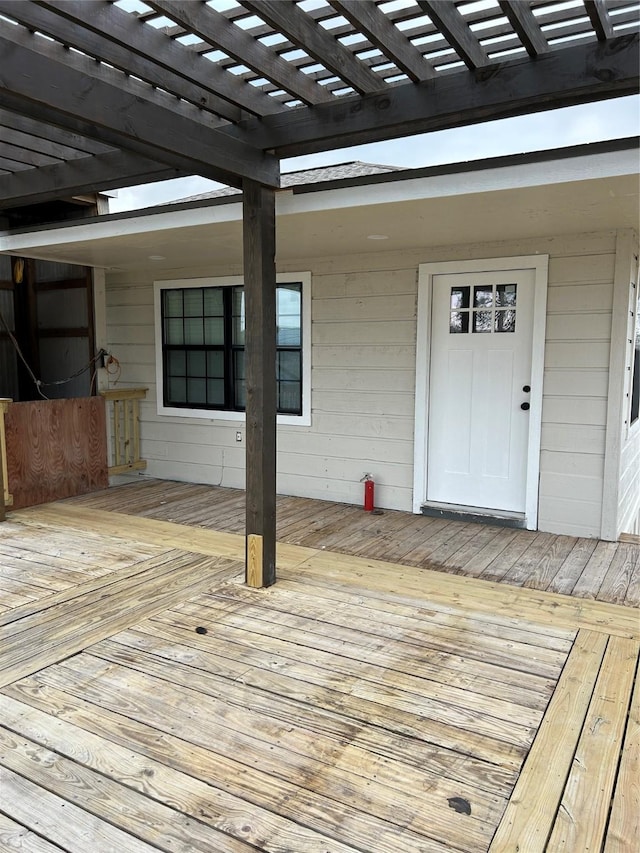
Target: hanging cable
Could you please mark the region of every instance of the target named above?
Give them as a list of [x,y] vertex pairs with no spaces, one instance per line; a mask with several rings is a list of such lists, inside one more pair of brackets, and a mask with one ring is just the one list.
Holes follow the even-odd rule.
[[90,359],[89,363],[78,370],[69,376],[63,379],[44,382],[36,377],[34,373],[23,354],[19,344],[2,313],[0,311],[0,320],[17,354],[35,385],[38,392],[43,399],[49,399],[42,390],[43,387],[48,387],[64,385],[72,381],[90,369],[94,368],[90,382],[90,387],[94,383],[97,369],[96,365],[98,361],[108,355],[107,368],[107,372],[111,373],[108,368],[109,363],[115,363],[117,366],[117,378],[114,382],[118,381],[121,371],[120,365],[117,359],[102,349]]

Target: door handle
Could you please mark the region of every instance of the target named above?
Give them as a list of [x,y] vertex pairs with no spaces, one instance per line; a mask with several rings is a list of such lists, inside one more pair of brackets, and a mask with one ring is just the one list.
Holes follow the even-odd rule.
[[522,392],[528,393],[532,390],[531,389],[530,385],[524,385],[522,389],[524,391]]
[[525,411],[526,411],[530,409],[530,404],[527,402],[522,402],[520,408]]

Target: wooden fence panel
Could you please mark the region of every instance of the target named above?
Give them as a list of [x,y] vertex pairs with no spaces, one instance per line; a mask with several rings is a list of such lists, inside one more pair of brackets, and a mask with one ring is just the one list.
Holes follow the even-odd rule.
[[13,403],[8,407],[5,418],[8,478],[9,490],[13,496],[13,509],[78,495],[108,487],[105,405],[103,397],[95,397]]

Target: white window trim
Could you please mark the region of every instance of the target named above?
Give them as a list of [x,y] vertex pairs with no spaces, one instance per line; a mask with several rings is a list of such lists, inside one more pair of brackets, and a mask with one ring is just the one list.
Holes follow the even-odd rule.
[[[161,299],[162,290],[175,289],[235,286],[244,285],[244,277],[239,276],[162,280],[154,282],[155,347],[157,404],[157,415],[165,416],[202,419],[212,421],[245,422],[245,412],[175,407],[165,406],[163,400],[163,378]],[[277,414],[277,425],[304,426],[311,426],[311,273],[307,271],[298,273],[277,273],[276,278],[277,284],[295,283],[300,282],[302,286],[302,415]]]
[[535,278],[532,350],[530,411],[525,504],[525,525],[527,529],[537,530],[544,364],[546,313],[549,255],[535,255],[419,264],[418,284],[416,368],[415,418],[414,423],[414,459],[413,512],[419,514],[426,501],[427,487],[427,457],[429,397],[433,279],[437,274],[490,272],[506,270],[533,270]]

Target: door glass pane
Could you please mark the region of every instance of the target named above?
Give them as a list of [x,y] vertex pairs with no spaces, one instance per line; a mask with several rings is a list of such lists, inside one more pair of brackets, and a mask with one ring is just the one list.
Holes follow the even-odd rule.
[[456,311],[452,311],[450,315],[450,333],[468,333],[469,329],[469,312]]
[[451,295],[450,306],[452,310],[467,309],[469,308],[470,291],[470,287],[466,286],[467,287],[455,287],[451,289]]
[[493,304],[493,286],[489,285],[490,286],[474,286],[474,307],[481,308],[490,308]]
[[473,313],[473,333],[484,333],[486,332],[491,333],[492,329],[492,311],[477,311]]
[[497,333],[502,332],[515,332],[516,314],[516,310],[505,309],[507,310],[502,310],[496,311],[495,320],[495,330]]
[[516,300],[517,284],[508,284],[506,285],[498,285],[496,288],[496,307],[516,307]]

